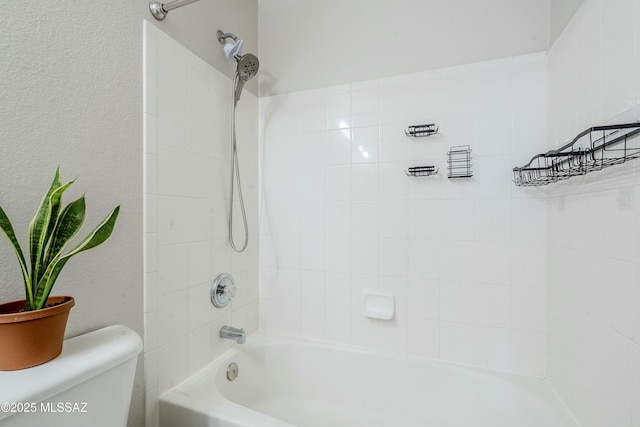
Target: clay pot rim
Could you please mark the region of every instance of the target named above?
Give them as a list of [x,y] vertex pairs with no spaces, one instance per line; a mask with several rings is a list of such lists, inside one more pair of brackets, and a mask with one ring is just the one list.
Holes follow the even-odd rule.
[[[74,298],[70,296],[54,296],[47,299],[47,303],[57,303],[57,305],[37,310],[27,311],[20,311],[26,306],[26,300],[18,300],[6,303],[0,304],[0,324],[7,323],[12,323],[28,321],[38,318],[52,316],[70,310],[75,304]],[[1,313],[4,311],[9,311],[5,313]]]

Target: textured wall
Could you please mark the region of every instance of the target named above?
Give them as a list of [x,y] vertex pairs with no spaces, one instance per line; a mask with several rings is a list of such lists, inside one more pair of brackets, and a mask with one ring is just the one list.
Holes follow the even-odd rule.
[[[67,334],[72,336],[115,323],[123,324],[142,334],[143,323],[142,298],[142,109],[141,30],[142,10],[139,2],[117,0],[105,8],[92,3],[63,0],[53,4],[44,2],[1,2],[0,7],[0,82],[0,203],[13,221],[24,247],[28,225],[59,164],[65,180],[79,177],[66,196],[69,201],[87,191],[87,232],[117,204],[123,205],[114,234],[103,246],[77,256],[64,268],[53,294],[70,294],[76,298],[76,306],[71,312]],[[15,256],[3,237],[0,246],[0,297],[3,301],[21,298],[23,287]],[[143,426],[141,363],[135,388],[130,425]]]

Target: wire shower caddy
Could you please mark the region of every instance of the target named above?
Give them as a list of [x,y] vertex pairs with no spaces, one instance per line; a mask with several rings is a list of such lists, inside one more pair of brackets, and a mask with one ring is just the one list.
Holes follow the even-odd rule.
[[536,155],[525,166],[513,168],[513,180],[516,186],[526,187],[546,185],[607,168],[640,157],[640,138],[632,139],[640,133],[640,122],[614,125],[597,126],[589,128],[579,134],[570,142],[560,148]]
[[473,176],[473,171],[471,165],[471,149],[469,145],[463,145],[459,146],[452,146],[448,152],[448,178],[469,178]]

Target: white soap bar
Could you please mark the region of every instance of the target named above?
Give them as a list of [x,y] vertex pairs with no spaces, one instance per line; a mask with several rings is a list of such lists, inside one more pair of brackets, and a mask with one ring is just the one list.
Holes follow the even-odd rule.
[[391,295],[365,294],[364,296],[363,309],[363,313],[366,317],[385,320],[393,319],[395,312],[395,297]]

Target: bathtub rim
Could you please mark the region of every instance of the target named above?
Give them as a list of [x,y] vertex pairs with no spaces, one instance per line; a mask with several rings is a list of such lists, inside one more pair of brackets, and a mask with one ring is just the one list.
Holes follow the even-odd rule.
[[560,416],[565,416],[576,427],[582,426],[569,407],[546,377],[539,377],[520,373],[475,366],[437,359],[354,346],[347,344],[330,342],[258,331],[248,337],[245,344],[235,344],[181,382],[158,396],[160,409],[163,402],[193,410],[206,415],[230,422],[241,421],[250,425],[259,421],[263,427],[295,426],[282,420],[275,418],[229,400],[215,386],[208,388],[210,398],[206,400],[193,395],[204,385],[214,383],[220,369],[225,370],[234,357],[247,347],[258,349],[275,345],[303,345],[348,352],[365,356],[384,359],[391,361],[425,365],[435,368],[442,368],[475,376],[489,376],[496,379],[513,383],[536,397],[540,398],[540,391],[546,388],[550,395],[544,397],[545,402]]

